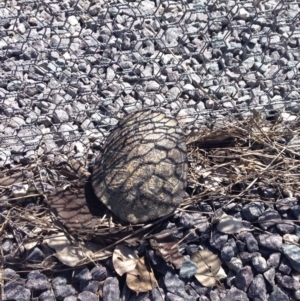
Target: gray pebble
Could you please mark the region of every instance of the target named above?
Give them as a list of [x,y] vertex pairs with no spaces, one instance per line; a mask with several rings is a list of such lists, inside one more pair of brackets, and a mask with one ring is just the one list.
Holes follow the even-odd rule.
[[259,245],[275,251],[281,250],[282,246],[282,238],[280,235],[276,234],[260,234],[257,238],[258,243]]
[[85,291],[79,294],[78,295],[77,300],[80,301],[98,301],[99,299],[99,297],[95,294],[91,292],[87,291]]
[[249,301],[249,298],[248,298],[246,293],[245,292],[234,287],[232,287],[227,293],[225,298],[222,299],[222,301]]
[[94,267],[91,271],[92,279],[99,281],[101,281],[105,279],[106,277],[107,279],[107,271],[105,267],[101,266],[98,266]]
[[243,216],[249,221],[254,221],[258,219],[264,212],[264,204],[260,202],[253,202],[246,204],[242,209]]
[[258,243],[256,239],[254,237],[251,232],[247,232],[244,239],[245,239],[246,245],[249,252],[255,252],[259,251]]
[[55,301],[55,298],[53,294],[49,289],[48,291],[46,291],[40,294],[39,297],[38,301]]
[[267,299],[267,293],[265,281],[262,275],[260,274],[258,274],[253,280],[250,286],[249,285],[248,296],[254,300],[259,301],[266,301]]
[[75,295],[76,291],[73,287],[72,285],[68,284],[59,284],[61,285],[57,285],[53,286],[53,291],[55,296],[57,300],[62,300],[67,297],[73,295]]
[[275,225],[277,223],[281,220],[281,218],[280,214],[276,211],[272,209],[267,209],[258,219],[259,225],[260,225],[262,229],[266,230],[271,226]]
[[237,288],[245,292],[246,292],[253,279],[253,273],[250,266],[245,266],[245,267],[239,270],[238,271],[235,278],[235,283]]
[[27,260],[31,262],[35,262],[35,263],[43,261],[44,257],[44,255],[42,251],[37,247],[36,246],[33,250],[29,251],[29,255],[26,257],[26,261]]
[[300,289],[300,285],[299,281],[290,276],[286,275],[284,275],[278,279],[278,283],[283,287],[295,291]]
[[283,244],[282,247],[283,253],[289,261],[294,269],[299,272],[300,272],[300,249],[298,246],[289,244]]
[[228,239],[228,235],[226,234],[224,234],[218,231],[215,231],[212,236],[209,243],[210,243],[210,245],[220,250],[225,244],[226,243]]
[[81,280],[80,283],[79,287],[81,291],[88,291],[94,293],[96,293],[98,290],[99,286],[99,282],[95,280],[89,280],[91,281],[85,280]]
[[269,297],[268,301],[288,301],[291,299],[277,286],[276,285],[273,289],[272,293],[269,296]]
[[274,286],[275,284],[275,268],[273,267],[271,268],[264,273],[264,276],[265,278],[271,286]]
[[73,278],[74,281],[88,281],[92,279],[92,275],[88,268],[84,267],[86,268],[80,268],[75,270]]
[[180,267],[179,276],[182,278],[188,279],[195,275],[197,272],[197,267],[196,263],[192,261],[189,259],[185,259],[184,264],[183,262],[181,269]]
[[11,282],[4,285],[4,292],[6,299],[6,300],[15,301],[29,301],[31,296],[30,290],[19,284],[14,282]]
[[268,267],[267,264],[267,263],[264,257],[260,256],[256,256],[252,258],[252,264],[256,271],[258,272],[262,272],[266,271]]
[[179,279],[178,275],[171,273],[173,272],[167,271],[166,275],[164,277],[164,284],[168,292],[169,292],[176,295],[181,297],[184,298],[186,297],[185,286],[184,282],[183,281]]
[[50,289],[51,286],[46,276],[38,271],[33,271],[29,273],[27,277],[26,288],[27,288],[33,291],[42,291]]
[[119,284],[118,279],[115,277],[110,277],[106,279],[103,286],[103,301],[112,301],[119,300],[120,295]]

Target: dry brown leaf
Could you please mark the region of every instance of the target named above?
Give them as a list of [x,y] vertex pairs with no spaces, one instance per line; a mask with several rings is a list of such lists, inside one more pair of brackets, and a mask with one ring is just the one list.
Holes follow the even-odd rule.
[[125,273],[127,273],[135,270],[137,263],[139,259],[138,255],[134,252],[134,250],[123,245],[118,245],[114,250],[112,259],[114,268],[117,273],[121,276]]
[[170,241],[168,242],[166,237],[165,241],[156,239],[150,239],[150,243],[153,249],[155,249],[158,256],[161,256],[166,262],[170,262],[174,265],[176,269],[180,269],[183,263],[184,259],[184,258],[180,252],[179,253],[178,247],[177,245],[178,241]]
[[197,264],[197,274],[195,274],[196,279],[200,282],[203,286],[210,287],[214,286],[218,284],[218,279],[219,279],[217,275],[219,271],[221,266],[221,262],[217,255],[207,250],[202,250],[196,252],[192,254],[191,259],[193,261]]
[[223,232],[221,233],[232,234],[239,233],[243,231],[252,231],[250,223],[243,221],[241,221],[231,216],[225,215],[223,216],[222,216],[217,227],[218,231]]
[[137,293],[150,291],[155,287],[157,282],[156,281],[154,274],[151,270],[146,267],[144,258],[140,258],[137,263],[136,265],[136,269],[126,275],[126,281],[127,285],[129,288]]

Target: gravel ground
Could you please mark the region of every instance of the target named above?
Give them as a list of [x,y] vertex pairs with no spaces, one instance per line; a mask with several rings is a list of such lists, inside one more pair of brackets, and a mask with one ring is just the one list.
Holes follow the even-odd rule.
[[[142,108],[157,108],[177,117],[184,127],[195,127],[232,116],[249,116],[252,110],[259,110],[268,119],[280,118],[288,122],[296,119],[300,109],[299,82],[300,56],[300,5],[299,1],[166,1],[59,1],[12,1],[0,2],[0,175],[12,168],[44,162],[58,164],[64,160],[64,156],[91,160],[110,130],[122,116]],[[283,243],[282,235],[291,235],[290,239],[299,241],[300,229],[295,222],[272,224],[271,219],[285,219],[300,220],[300,193],[284,197],[286,209],[251,203],[238,210],[241,218],[254,222],[269,233],[243,232],[235,236],[214,232],[210,238],[205,227],[195,240],[214,248],[228,269],[225,289],[203,287],[193,278],[188,264],[179,272],[160,263],[157,269],[163,271],[158,280],[165,300],[237,301],[241,300],[270,301],[300,300],[300,285],[297,275],[300,271],[300,247]],[[161,300],[161,295],[156,288],[151,293],[133,294],[116,278],[109,260],[101,265],[84,267],[73,271],[65,271],[51,275],[36,270],[21,272],[13,265],[4,264],[10,255],[39,263],[45,258],[42,248],[37,247],[22,253],[9,231],[4,231],[1,240],[5,284],[3,289],[7,300],[25,301],[30,300],[48,301],[53,300],[98,300],[99,283],[105,300],[118,300],[121,288],[122,300]],[[183,227],[182,235],[196,224],[197,217],[186,213],[176,217],[167,227]],[[188,257],[198,245],[190,242],[182,252]],[[265,197],[276,198],[273,189],[266,188],[259,192]],[[4,223],[8,208],[1,206],[0,222]],[[212,211],[207,206],[203,211]]]

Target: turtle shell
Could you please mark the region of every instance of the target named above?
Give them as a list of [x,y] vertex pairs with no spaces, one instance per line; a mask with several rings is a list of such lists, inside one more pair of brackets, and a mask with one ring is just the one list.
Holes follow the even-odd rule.
[[181,202],[187,185],[187,174],[188,170],[185,137],[176,119],[167,116],[163,113],[149,110],[144,110],[130,114],[122,120],[118,124],[108,137],[102,153],[96,160],[92,177],[92,184],[97,198],[103,203],[118,217],[122,220],[133,224],[144,222],[164,216],[174,211]]

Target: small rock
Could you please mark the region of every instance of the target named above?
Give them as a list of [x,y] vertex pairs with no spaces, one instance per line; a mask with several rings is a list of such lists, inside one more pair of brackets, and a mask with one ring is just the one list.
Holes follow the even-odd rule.
[[283,257],[283,258],[278,268],[279,271],[287,275],[291,273],[292,269],[292,267],[289,261],[286,257]]
[[88,281],[92,279],[92,275],[88,268],[79,268],[81,269],[76,269],[74,274],[73,279],[75,281]]
[[230,261],[226,262],[226,264],[230,270],[235,271],[237,273],[242,267],[243,269],[243,264],[241,260],[240,259],[236,257],[232,257]]
[[67,20],[70,25],[74,26],[78,24],[79,24],[79,23],[76,17],[74,15],[69,17],[68,18]]
[[256,256],[252,258],[252,264],[254,268],[255,268],[257,272],[262,272],[266,271],[268,267],[267,264],[267,263],[264,257],[260,256]]
[[6,300],[15,301],[29,301],[31,296],[30,290],[14,282],[11,282],[4,285],[4,294],[6,298]]
[[268,267],[276,267],[274,268],[278,267],[280,263],[281,253],[272,253],[269,257],[269,259],[267,261]]
[[164,277],[164,283],[167,290],[169,292],[176,295],[177,296],[181,296],[179,297],[185,298],[187,294],[186,295],[185,289],[185,285],[183,281],[179,279],[178,275],[171,273],[173,272],[167,271],[166,275]]
[[251,16],[249,12],[245,9],[242,7],[238,9],[237,16],[239,16],[240,19],[246,20]]
[[252,234],[253,233],[247,232],[244,239],[245,239],[246,245],[249,252],[255,252],[259,251],[258,243],[257,241]]
[[234,243],[234,244],[230,242],[230,240],[226,242],[221,251],[221,258],[225,261],[230,261],[232,257],[234,257],[237,251],[237,248],[235,242]]
[[7,269],[4,269],[3,274],[3,278],[5,283],[9,282],[14,281],[16,282],[20,277],[15,271],[9,268],[5,268]]
[[[81,293],[80,293],[77,298],[78,301],[98,301],[99,299],[99,297],[93,293],[89,291],[85,291]],[[119,300],[117,299],[116,299],[114,300]]]
[[197,267],[196,263],[192,261],[189,259],[185,259],[184,264],[183,262],[181,269],[180,267],[179,275],[181,278],[188,279],[195,275],[197,272]]
[[269,296],[269,297],[268,301],[288,301],[291,299],[277,286],[276,285],[273,289],[272,293]]
[[105,280],[103,279],[107,278],[107,271],[105,267],[101,266],[98,266],[94,267],[91,271],[92,278],[95,280],[100,281]]
[[239,270],[235,278],[236,287],[241,290],[245,292],[246,292],[253,279],[253,274],[250,266],[245,266],[245,267]]
[[36,262],[34,263],[40,262],[44,260],[44,255],[42,251],[37,247],[35,247],[31,252],[30,250],[28,257],[27,255],[26,260],[30,261],[31,262]]
[[264,212],[265,211],[263,203],[256,202],[252,202],[247,204],[242,208],[242,213],[246,220],[247,219],[249,221],[254,221],[258,219]]
[[282,287],[293,290],[295,291],[300,289],[300,285],[299,281],[298,281],[292,277],[287,275],[285,275],[279,279],[278,278],[278,283],[283,286]]
[[62,300],[67,297],[73,295],[77,294],[76,293],[75,289],[69,284],[59,284],[61,285],[57,285],[53,286],[53,291],[55,295],[56,299],[61,300]]
[[260,225],[262,229],[266,230],[270,227],[281,221],[281,217],[278,212],[272,209],[267,209],[258,219],[259,225]]
[[269,249],[278,251],[281,250],[282,246],[282,238],[280,235],[276,234],[260,234],[257,238],[258,244]]
[[300,249],[298,246],[289,244],[283,244],[282,247],[283,253],[289,261],[294,269],[299,272],[300,272]]
[[249,300],[246,293],[241,290],[238,289],[234,287],[232,287],[227,293],[226,297],[221,300],[224,301],[249,301]]
[[263,301],[267,300],[267,297],[266,292],[267,294],[265,280],[261,274],[258,274],[253,280],[249,288],[248,292],[248,296],[252,298],[257,301]]
[[9,91],[16,91],[20,89],[22,82],[18,80],[14,80],[14,81],[9,82],[7,85],[6,89]]
[[266,279],[271,286],[274,286],[275,284],[275,267],[270,268],[268,271],[267,270],[264,274],[265,279]]
[[120,296],[119,283],[117,278],[115,277],[108,277],[105,281],[103,287],[103,301],[106,301],[119,300]]
[[68,113],[64,110],[60,109],[56,109],[53,115],[53,119],[55,123],[60,123],[69,121],[69,117]]
[[42,291],[50,289],[51,286],[46,276],[38,271],[31,271],[27,276],[26,288],[27,288],[33,291]]
[[210,245],[220,250],[224,246],[228,239],[228,235],[226,234],[224,234],[218,231],[215,231],[212,236],[209,243],[210,243]]
[[86,280],[82,280],[84,281],[80,281],[80,283],[79,287],[81,291],[88,291],[94,293],[96,293],[98,290],[99,286],[99,282],[95,280],[88,281]]
[[39,295],[39,299],[37,300],[42,301],[56,301],[54,296],[52,292],[49,290],[47,291],[46,291],[42,293]]

